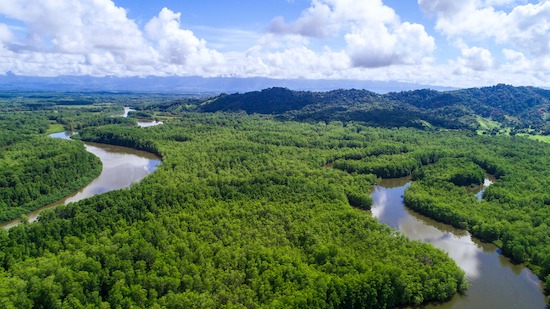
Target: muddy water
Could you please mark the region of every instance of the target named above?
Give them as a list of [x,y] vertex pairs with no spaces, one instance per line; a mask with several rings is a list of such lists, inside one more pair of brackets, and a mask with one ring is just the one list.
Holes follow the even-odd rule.
[[[103,165],[102,173],[94,180],[86,186],[63,199],[38,209],[26,215],[29,222],[35,221],[40,213],[47,209],[77,201],[99,194],[128,187],[142,179],[153,172],[157,168],[160,163],[160,158],[153,154],[124,147],[93,143],[85,143],[86,150],[99,157]],[[0,224],[0,227],[8,229],[20,223],[20,218]],[[69,135],[64,132],[50,135],[51,137],[69,139]]]
[[[404,233],[408,238],[428,242],[448,253],[466,273],[467,277],[471,284],[465,295],[455,295],[448,303],[429,305],[425,308],[537,308],[541,309],[546,307],[539,279],[528,269],[522,265],[514,265],[506,258],[501,255],[497,247],[491,244],[483,243],[474,238],[467,232],[437,222],[404,207],[403,200],[404,191],[410,184],[410,178],[384,180],[374,189],[372,214],[382,222]],[[480,197],[484,186],[470,192]],[[489,185],[494,179],[487,179],[485,185]]]

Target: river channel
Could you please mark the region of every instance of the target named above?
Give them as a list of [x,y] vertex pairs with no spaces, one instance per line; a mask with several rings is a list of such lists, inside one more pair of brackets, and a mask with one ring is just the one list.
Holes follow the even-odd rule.
[[[143,127],[147,127],[159,125],[163,124],[163,122],[154,120],[152,121],[148,121],[138,120],[138,126]],[[129,107],[124,107],[124,112],[122,116],[123,117],[128,117],[128,113],[132,111],[136,111],[136,110]]]
[[[465,272],[467,278],[470,282],[470,286],[465,295],[456,295],[448,302],[441,304],[427,305],[426,308],[519,308],[523,309],[532,308],[546,308],[545,302],[538,277],[523,265],[514,265],[505,257],[501,255],[499,250],[496,246],[482,242],[472,237],[469,233],[435,221],[406,208],[403,203],[404,190],[412,183],[409,177],[383,180],[374,188],[372,196],[375,200],[371,212],[380,221],[400,231],[410,239],[428,242],[437,247],[447,252]],[[481,198],[483,186],[471,193]],[[486,179],[485,186],[490,185],[494,180]]]
[[[142,179],[156,170],[161,161],[159,157],[150,153],[129,148],[104,144],[85,142],[86,150],[99,157],[102,162],[103,167],[100,175],[85,187],[60,200],[27,214],[28,221],[32,222],[36,220],[41,212],[47,209],[77,201],[99,194],[128,187]],[[22,220],[16,219],[1,224],[0,227],[8,229],[19,224]],[[70,135],[65,132],[49,135],[54,138],[70,139]]]

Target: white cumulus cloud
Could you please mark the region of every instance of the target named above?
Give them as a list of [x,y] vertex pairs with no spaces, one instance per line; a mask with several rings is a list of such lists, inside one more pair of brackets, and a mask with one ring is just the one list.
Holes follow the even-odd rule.
[[287,24],[280,16],[273,20],[269,28],[271,32],[281,34],[296,34],[308,37],[320,38],[327,37],[337,37],[342,31],[347,45],[346,50],[353,66],[371,68],[388,66],[398,64],[416,64],[421,63],[427,59],[435,48],[435,40],[425,30],[424,26],[407,22],[401,22],[399,17],[394,10],[384,4],[379,0],[313,0],[310,8],[304,11],[296,21]]
[[270,32],[287,34],[289,33],[312,37],[327,37],[332,35],[339,28],[338,21],[335,20],[331,7],[326,3],[318,1],[314,1],[311,7],[302,13],[301,17],[296,21],[292,23],[286,23],[283,17],[277,17],[273,19],[269,27]]
[[80,1],[34,0],[25,1],[13,0],[3,0],[0,4],[0,13],[17,20],[24,22],[27,26],[28,32],[26,36],[33,39],[22,42],[22,49],[34,50],[40,48],[53,52],[68,53],[83,53],[89,50],[127,51],[132,49],[141,48],[145,43],[140,30],[137,25],[126,17],[126,10],[118,7],[110,0]]
[[462,49],[462,53],[461,57],[457,61],[459,66],[457,69],[458,71],[463,73],[465,69],[467,70],[482,71],[486,71],[495,68],[496,63],[491,53],[488,49],[480,47],[473,47],[469,48],[467,47]]
[[[448,86],[474,86],[498,83],[526,84],[547,86],[550,79],[550,54],[549,35],[550,1],[496,0],[418,0],[418,5],[427,13],[425,19],[435,19],[435,28],[405,20],[381,0],[310,0],[299,17],[293,20],[276,17],[266,23],[267,29],[218,28],[207,25],[193,26],[193,31],[182,26],[186,15],[166,8],[153,13],[141,24],[129,18],[125,9],[118,6],[111,0],[0,0],[0,75],[9,71],[19,75],[48,76],[72,75],[115,76],[184,75],[286,78],[390,80]],[[453,60],[446,58],[446,46],[457,49],[460,55]],[[429,31],[437,31],[449,40],[437,42]]]
[[117,6],[110,0],[81,0],[69,1],[47,0],[2,0],[0,4],[0,14],[25,24],[25,35],[15,38],[7,27],[0,25],[0,40],[12,52],[13,59],[0,68],[27,75],[111,75],[122,76],[175,74],[179,75],[208,74],[209,66],[223,61],[222,55],[206,47],[206,41],[198,39],[190,30],[181,29],[179,13],[175,13],[165,8],[148,22],[144,31],[132,20],[128,18],[126,10]]
[[[482,76],[486,81],[507,82],[514,84],[521,84],[548,85],[548,78],[550,67],[550,1],[544,0],[533,3],[523,0],[418,0],[419,5],[426,14],[436,19],[435,29],[447,37],[450,42],[461,51],[461,56],[455,61],[450,61],[455,73],[471,75],[478,78]],[[499,51],[499,47],[501,52],[498,62],[494,58]],[[477,47],[467,47],[468,45]]]
[[1,24],[0,22],[0,44],[5,43],[9,43],[12,39],[13,41],[13,34],[9,28],[6,24]]
[[406,22],[401,24],[391,32],[386,27],[380,27],[374,31],[372,28],[365,28],[357,29],[345,36],[348,46],[348,51],[354,66],[363,67],[380,67],[398,64],[411,64],[420,63],[428,57],[435,47],[435,42],[433,38],[426,33],[423,26],[416,24],[411,24]]
[[207,49],[205,41],[198,38],[189,30],[181,29],[180,22],[181,13],[175,13],[167,8],[163,8],[159,15],[150,20],[145,27],[146,33],[151,39],[157,43],[159,52],[164,62],[179,65],[184,65],[188,63],[190,59],[208,63],[215,62],[222,59],[222,55],[212,50]]
[[484,40],[489,39],[498,44],[514,46],[525,51],[536,57],[550,55],[550,1],[542,1],[536,4],[529,3],[515,6],[511,9],[498,9],[498,5],[515,3],[515,1],[498,1],[466,0],[462,1],[448,0],[418,0],[419,4],[424,11],[437,17],[436,29],[453,39],[459,38],[467,40],[480,42]]

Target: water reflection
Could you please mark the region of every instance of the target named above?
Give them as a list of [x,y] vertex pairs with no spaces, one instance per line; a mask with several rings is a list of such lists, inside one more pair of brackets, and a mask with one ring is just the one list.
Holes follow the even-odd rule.
[[70,140],[72,135],[77,134],[79,133],[77,132],[60,132],[58,133],[54,133],[49,135],[50,137],[55,138],[61,139]]
[[490,174],[486,174],[485,177],[484,182],[482,185],[474,187],[470,187],[466,189],[469,192],[475,194],[478,199],[480,200],[482,199],[482,195],[486,188],[492,184],[497,181],[496,177]]
[[[435,221],[414,212],[404,207],[403,202],[404,191],[410,184],[410,178],[401,178],[381,181],[372,194],[374,201],[372,214],[382,222],[404,233],[408,238],[428,242],[448,253],[465,272],[471,285],[465,295],[455,295],[448,303],[428,305],[427,308],[545,308],[544,297],[540,288],[540,281],[531,271],[522,265],[513,265],[509,260],[498,253],[497,247],[491,244],[482,243],[471,237],[469,233]],[[479,192],[471,192],[479,195],[484,186]]]
[[[163,122],[154,120],[155,121],[139,121],[138,119],[138,123],[137,121],[139,127],[144,127],[142,128],[149,127],[163,124]],[[122,116],[123,117],[128,117],[128,113],[132,111],[137,111],[134,109],[129,108],[131,107],[124,107],[124,112]]]
[[[36,210],[27,215],[29,223],[35,221],[40,213],[47,209],[77,201],[99,194],[128,187],[133,183],[138,182],[146,176],[156,170],[161,161],[158,157],[150,153],[136,150],[130,148],[103,144],[91,143],[85,143],[86,150],[99,157],[102,162],[103,166],[101,174],[93,181],[83,188],[60,200]],[[16,219],[0,225],[3,228],[10,228],[20,223],[20,219]],[[63,132],[50,135],[55,138],[69,139],[71,134]]]
[[65,203],[74,202],[94,195],[124,188],[129,186],[134,182],[138,182],[146,176],[154,171],[160,163],[158,157],[146,152],[139,152],[129,148],[100,144],[90,143],[86,143],[87,150],[100,158],[103,164],[103,169],[100,175],[86,187],[81,190],[75,195],[67,199]]
[[128,113],[131,112],[136,111],[136,110],[129,107],[124,107],[124,112],[122,116],[123,117],[125,118],[128,117]]
[[138,121],[138,126],[143,128],[148,127],[155,126],[163,124],[163,122],[159,121]]

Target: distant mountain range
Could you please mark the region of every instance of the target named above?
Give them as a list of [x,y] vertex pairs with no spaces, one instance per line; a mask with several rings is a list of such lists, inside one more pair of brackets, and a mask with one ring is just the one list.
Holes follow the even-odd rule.
[[317,80],[295,79],[290,80],[262,78],[243,78],[221,77],[212,78],[194,77],[130,77],[126,78],[112,77],[71,76],[49,77],[38,77],[20,76],[12,74],[0,75],[0,91],[48,91],[91,92],[100,91],[123,92],[188,93],[229,93],[253,91],[273,87],[282,87],[294,90],[327,91],[338,89],[366,89],[378,93],[383,93],[428,88],[438,90],[450,90],[450,88],[399,82],[340,80]]

